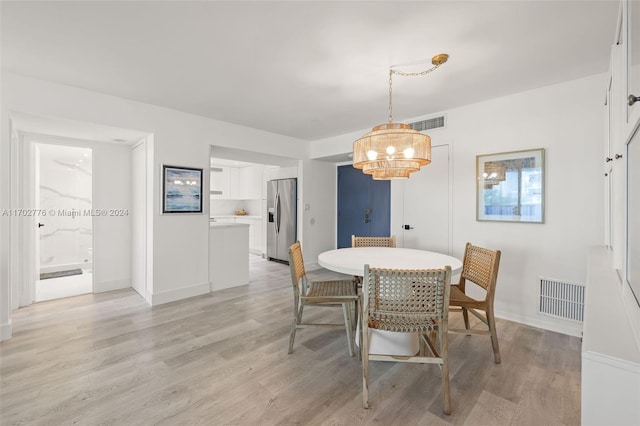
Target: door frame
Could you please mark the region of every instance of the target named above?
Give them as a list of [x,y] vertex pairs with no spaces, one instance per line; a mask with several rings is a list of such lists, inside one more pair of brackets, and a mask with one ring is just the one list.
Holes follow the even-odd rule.
[[[335,173],[334,171],[336,177],[335,182],[335,200],[336,204],[335,215],[335,220],[333,233],[334,237],[334,247],[338,247],[339,240],[338,235],[339,225],[338,206],[339,181],[338,174],[339,168],[343,166],[353,166],[353,161],[343,161],[335,163]],[[390,184],[389,193],[389,227],[387,231],[388,235],[392,235],[391,231],[392,223],[392,215],[391,211],[392,195],[391,196],[392,189]]]
[[[12,132],[11,147],[11,162],[17,166],[11,168],[11,182],[10,207],[12,211],[22,210],[33,211],[35,207],[35,142],[95,149],[93,142],[89,140],[21,131]],[[36,263],[35,242],[35,223],[33,217],[15,217],[10,217],[10,244],[11,254],[9,262],[10,311],[32,304],[35,298]],[[152,161],[154,141],[154,134],[148,134],[140,142],[130,145],[131,149],[144,145],[145,182],[133,182],[141,185],[145,200],[144,204],[142,237],[144,248],[140,267],[143,269],[144,283],[143,297],[150,305],[153,274],[153,208],[153,170],[149,165]],[[95,249],[93,251],[92,293],[96,288],[96,278]],[[92,193],[95,194],[96,180],[92,179]],[[92,169],[95,169],[95,155],[92,155]],[[95,236],[91,245],[95,248]],[[95,224],[92,218],[92,229]]]
[[[131,278],[131,288],[135,291],[149,303],[151,302],[151,295],[148,291],[149,287],[147,281],[149,276],[147,255],[149,250],[148,245],[149,242],[148,237],[147,221],[149,200],[147,198],[147,184],[149,166],[147,138],[131,146],[131,164],[132,168],[140,165],[135,163],[136,159],[134,153],[136,149],[142,149],[142,160],[143,178],[141,182],[134,178],[133,186],[141,185],[143,195],[141,206],[141,211],[136,211],[132,203],[132,226],[137,216],[141,217],[141,224],[140,229],[132,229]],[[143,251],[141,255],[137,256],[134,249],[136,244],[136,238],[138,238]],[[136,276],[136,268],[138,267],[142,280],[138,287],[135,282]],[[139,258],[139,263],[136,267],[136,259]],[[135,189],[136,188],[132,188],[132,196]]]
[[[12,300],[12,309],[30,305],[35,301],[35,287],[37,279],[37,271],[39,267],[36,239],[37,237],[35,225],[39,217],[36,210],[36,155],[35,144],[44,144],[93,149],[91,142],[70,138],[24,132],[19,132],[17,139],[17,162],[19,166],[15,172],[17,179],[16,197],[17,205],[16,209],[29,212],[34,212],[33,216],[18,217],[18,231],[16,237],[17,251],[20,255],[16,256],[12,275],[16,274],[11,281],[13,285],[12,292],[15,296]],[[92,268],[95,272],[94,256],[95,239],[92,235]],[[91,286],[93,294],[95,288],[95,273],[93,273]],[[95,194],[95,180],[92,176],[92,194]],[[92,171],[94,168],[94,158],[92,154]],[[94,229],[94,220],[92,216],[92,229]]]
[[[432,148],[447,146],[448,164],[448,207],[449,211],[448,218],[448,230],[447,255],[452,255],[453,251],[453,238],[454,234],[453,225],[453,192],[454,182],[453,145],[453,141],[449,139],[438,141],[432,135]],[[396,180],[391,182],[391,224],[392,230],[391,234],[394,235],[393,226],[404,221],[404,207],[405,187],[402,180]],[[394,209],[394,198],[401,198],[402,203],[399,209]],[[404,247],[403,233],[401,229],[401,232],[397,241]],[[402,216],[398,219],[393,212],[397,213],[401,212]],[[428,165],[424,167],[430,167]]]
[[[91,151],[91,204],[90,209],[93,209],[95,188],[93,172],[94,168],[94,147],[89,144],[76,143],[70,144],[63,141],[53,143],[50,141],[45,141],[41,138],[29,136],[26,140],[27,148],[33,152],[28,171],[33,180],[29,190],[33,192],[32,202],[36,212],[38,212],[34,217],[31,228],[34,234],[32,241],[34,249],[33,254],[33,261],[32,265],[34,273],[31,287],[32,289],[33,302],[43,301],[45,300],[37,300],[37,282],[42,271],[39,259],[41,258],[41,238],[40,229],[37,224],[51,215],[50,211],[46,212],[46,216],[41,204],[40,193],[41,173],[42,175],[41,162],[41,157],[38,151],[39,146],[46,145],[81,149]],[[93,272],[94,262],[94,216],[90,216],[91,226],[91,267]],[[92,272],[91,277],[91,294],[95,292],[94,274]],[[73,294],[68,297],[72,297],[80,294]],[[25,285],[29,285],[28,281]]]

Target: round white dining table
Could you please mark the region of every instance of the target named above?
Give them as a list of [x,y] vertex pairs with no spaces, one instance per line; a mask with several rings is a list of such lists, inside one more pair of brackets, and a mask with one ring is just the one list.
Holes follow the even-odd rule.
[[[395,269],[439,269],[449,265],[453,275],[462,269],[462,263],[458,258],[435,252],[415,249],[378,247],[358,247],[331,250],[321,253],[318,257],[318,264],[326,269],[345,274],[359,276],[364,276],[364,267],[367,263],[371,267]],[[417,333],[403,333],[369,329],[369,353],[396,355],[415,355],[419,349],[419,338]],[[356,345],[360,344],[356,333]]]
[[344,248],[332,250],[321,253],[318,257],[318,262],[320,266],[333,271],[346,274],[360,276],[364,276],[364,265],[368,263],[370,267],[396,269],[440,269],[447,265],[451,266],[452,274],[461,271],[462,263],[458,258],[435,252],[415,249],[380,247],[357,247],[355,248]]

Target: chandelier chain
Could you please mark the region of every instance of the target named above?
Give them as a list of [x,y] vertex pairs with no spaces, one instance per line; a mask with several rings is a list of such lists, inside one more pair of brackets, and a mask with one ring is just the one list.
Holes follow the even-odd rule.
[[393,71],[391,68],[389,71],[389,113],[388,122],[391,123],[393,122],[392,113],[392,79]]
[[402,76],[420,76],[425,75],[435,70],[436,69],[441,66],[441,64],[437,64],[432,67],[428,69],[418,72],[405,72],[393,69],[393,68],[390,69],[391,73],[396,74]]
[[392,68],[389,69],[389,113],[388,122],[391,123],[393,122],[392,113],[392,77],[395,73],[400,76],[422,76],[427,74],[433,71],[441,66],[443,62],[441,63],[437,63],[432,67],[428,69],[418,72],[404,72],[396,70]]

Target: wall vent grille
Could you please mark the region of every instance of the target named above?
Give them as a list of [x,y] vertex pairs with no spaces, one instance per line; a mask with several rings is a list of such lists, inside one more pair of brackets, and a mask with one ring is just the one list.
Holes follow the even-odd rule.
[[445,116],[436,117],[416,122],[412,123],[409,123],[409,127],[415,130],[420,132],[432,129],[436,129],[445,127]]
[[539,313],[549,316],[583,322],[585,288],[584,284],[564,282],[552,279],[540,277],[539,294]]

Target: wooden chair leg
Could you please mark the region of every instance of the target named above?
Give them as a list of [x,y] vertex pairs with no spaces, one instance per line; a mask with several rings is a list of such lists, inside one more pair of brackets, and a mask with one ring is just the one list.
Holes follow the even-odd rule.
[[358,318],[358,300],[355,300],[353,304],[353,315],[352,319],[353,323],[352,324],[355,330]]
[[363,408],[368,409],[369,407],[368,383],[369,375],[369,361],[368,336],[364,336],[361,323],[361,333],[363,333],[362,344],[362,360],[363,382]]
[[486,311],[487,320],[490,332],[491,332],[491,338],[492,346],[494,354],[494,360],[496,364],[501,364],[501,358],[499,348],[497,333],[495,322],[495,317],[491,308]]
[[[430,341],[435,348],[439,351],[441,351],[440,345],[439,332],[440,331],[432,330],[428,333],[429,339]],[[435,353],[431,355],[435,356]]]
[[354,356],[354,348],[353,350],[354,343],[352,334],[351,315],[351,303],[342,303],[344,317],[345,327],[348,343],[349,356]]
[[448,415],[451,414],[450,388],[449,377],[449,367],[447,358],[445,357],[443,362],[442,369],[442,377],[443,399],[443,409],[444,413]]
[[444,413],[448,415],[451,414],[450,389],[449,373],[448,350],[448,336],[440,330],[438,330],[440,339],[437,340],[440,342],[440,355],[442,358],[443,363],[442,366],[442,379],[443,401],[443,407]]
[[302,323],[302,318],[304,305],[302,304],[301,303],[298,311],[297,320],[298,324]]
[[[363,350],[364,350],[363,346],[364,342],[363,337],[363,329],[362,316],[362,312],[360,311],[358,319],[357,318],[358,324],[357,330],[359,342],[359,360],[362,361],[363,359]],[[361,311],[362,307],[362,303],[360,303],[360,309]],[[362,302],[361,298],[358,302]]]
[[469,321],[468,311],[466,308],[462,307],[462,311],[465,327],[465,329],[469,329],[470,328]]
[[290,354],[293,352],[293,348],[296,331],[297,326],[297,322],[298,322],[296,318],[294,318],[292,324],[292,325],[289,342],[288,354]]

